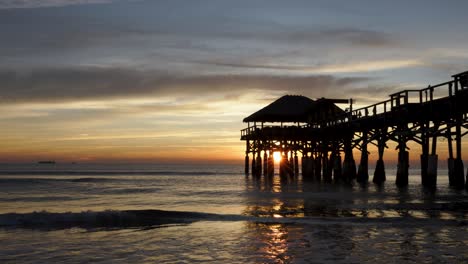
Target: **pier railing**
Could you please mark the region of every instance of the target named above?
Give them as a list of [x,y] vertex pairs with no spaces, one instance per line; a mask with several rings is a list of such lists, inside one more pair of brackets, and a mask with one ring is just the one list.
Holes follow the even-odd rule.
[[453,76],[454,80],[427,87],[423,89],[411,89],[405,90],[389,95],[390,99],[350,111],[336,118],[328,120],[319,125],[316,125],[317,128],[325,126],[326,127],[361,119],[380,116],[380,117],[384,118],[387,113],[389,113],[397,108],[401,108],[413,104],[413,105],[418,104],[420,105],[433,102],[435,100],[443,98],[449,98],[454,96],[458,93],[462,91],[468,90],[468,72],[464,72]]
[[291,128],[298,130],[306,128],[314,128],[319,129],[324,127],[328,127],[368,118],[385,118],[390,113],[400,109],[404,109],[410,105],[420,105],[432,103],[436,100],[444,98],[451,98],[455,96],[460,92],[468,90],[468,71],[453,76],[453,80],[419,89],[409,89],[397,92],[389,95],[389,99],[364,107],[348,111],[344,114],[318,123],[308,124],[304,124],[296,126],[260,126],[254,125],[241,130],[241,138],[252,135],[274,134],[280,135],[283,134],[283,130],[291,130]]

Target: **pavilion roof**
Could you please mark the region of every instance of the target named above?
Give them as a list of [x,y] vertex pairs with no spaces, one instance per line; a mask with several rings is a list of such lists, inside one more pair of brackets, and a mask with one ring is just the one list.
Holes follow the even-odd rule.
[[323,98],[316,101],[304,96],[298,95],[285,95],[276,100],[265,107],[247,117],[242,121],[247,122],[303,122],[318,121],[317,119],[325,118],[343,113],[345,112],[329,100]]
[[307,114],[309,109],[314,106],[314,101],[308,97],[297,95],[285,95],[276,100],[265,107],[247,117],[242,121],[247,122],[307,122]]

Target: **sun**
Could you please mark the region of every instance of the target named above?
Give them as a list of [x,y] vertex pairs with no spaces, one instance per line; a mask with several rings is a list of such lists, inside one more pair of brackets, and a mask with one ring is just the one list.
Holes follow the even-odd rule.
[[281,153],[279,152],[274,152],[273,154],[273,158],[276,163],[279,163],[281,160]]

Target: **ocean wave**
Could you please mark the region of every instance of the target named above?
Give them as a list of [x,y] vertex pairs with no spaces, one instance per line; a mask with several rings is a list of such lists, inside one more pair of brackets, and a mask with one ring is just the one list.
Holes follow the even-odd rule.
[[452,225],[466,227],[468,224],[466,220],[429,219],[409,217],[387,217],[377,218],[355,217],[263,217],[244,215],[238,215],[216,214],[195,212],[171,211],[149,209],[147,210],[108,210],[99,212],[87,211],[75,213],[73,212],[57,213],[44,211],[40,212],[24,213],[14,213],[0,214],[0,227],[7,228],[20,228],[43,229],[51,230],[56,229],[63,229],[76,227],[88,229],[103,228],[140,228],[169,226],[179,224],[190,224],[199,221],[244,221],[257,224],[283,224],[287,225],[294,224],[319,225],[376,225],[421,226],[441,226]]
[[186,224],[203,219],[210,218],[209,214],[202,213],[155,210],[125,210],[121,211],[109,210],[99,212],[87,211],[75,213],[73,212],[57,213],[44,211],[40,212],[24,213],[14,213],[0,214],[0,227],[7,227],[41,228],[50,229],[56,229],[76,227],[89,228],[135,227],[143,227],[174,224]]
[[[117,179],[110,178],[91,178],[93,177],[77,178],[68,179],[60,178],[36,178],[24,177],[26,178],[20,177],[22,178],[0,178],[0,184],[42,184],[54,182],[74,182],[78,183],[95,182],[102,182],[113,181]],[[118,179],[120,181],[126,179]]]

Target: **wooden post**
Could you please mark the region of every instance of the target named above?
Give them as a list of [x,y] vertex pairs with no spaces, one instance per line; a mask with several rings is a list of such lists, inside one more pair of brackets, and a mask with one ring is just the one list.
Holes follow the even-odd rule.
[[270,150],[268,159],[268,163],[267,167],[268,171],[267,176],[271,178],[272,177],[274,176],[274,165],[273,152],[274,151]]
[[401,133],[403,133],[408,129],[406,124],[403,126],[399,126],[398,129],[400,133],[398,137],[398,144],[397,149],[399,150],[398,155],[398,162],[397,167],[396,182],[395,182],[398,187],[406,187],[408,184],[408,178],[409,158],[409,154],[407,150],[406,152],[407,146],[407,140],[406,136]]
[[364,131],[362,135],[363,142],[361,148],[361,158],[360,163],[358,169],[357,182],[358,182],[362,184],[366,184],[367,183],[369,178],[368,169],[368,153],[367,148],[368,140],[367,135],[368,137],[367,131]]
[[248,176],[249,174],[249,158],[248,154],[246,154],[245,159],[245,175]]
[[303,177],[304,180],[306,180],[310,179],[308,175],[308,172],[306,170],[308,159],[306,158],[308,158],[303,152],[301,160],[301,173]]
[[386,129],[381,129],[378,133],[380,134],[378,140],[378,159],[376,165],[375,172],[374,170],[373,182],[377,184],[381,184],[386,181],[385,167],[383,159],[384,151],[386,145],[387,129],[385,128]]
[[459,117],[457,118],[456,131],[456,156],[454,170],[454,180],[455,188],[460,189],[465,187],[464,167],[462,157],[461,143],[462,139],[461,132],[461,118]]
[[312,180],[316,180],[320,181],[320,174],[318,178],[317,178],[315,174],[315,161],[313,156],[309,156],[311,157],[307,157],[307,161],[306,168],[308,177],[312,179]]
[[400,140],[398,147],[399,152],[398,153],[398,162],[397,167],[396,182],[395,182],[398,187],[406,187],[408,184],[408,179],[409,157],[409,153],[406,149],[406,139],[404,136],[400,136],[399,140]]
[[256,176],[259,177],[261,176],[262,172],[262,159],[260,155],[260,151],[257,152],[256,165]]
[[429,146],[428,127],[428,123],[424,123],[422,124],[421,125],[421,134],[422,154],[420,155],[421,173],[421,182],[422,186],[426,187],[430,187],[430,182],[428,179],[428,174],[429,152]]
[[299,176],[299,164],[298,159],[297,152],[295,152],[294,159],[294,167],[295,171],[294,171],[296,176]]
[[329,163],[328,156],[328,152],[327,147],[324,147],[322,154],[322,173],[324,181],[329,183],[330,182],[332,181],[331,169]]
[[[432,138],[432,144],[431,153],[428,157],[427,177],[428,183],[428,187],[435,189],[437,185],[437,175],[438,159],[438,155],[436,154],[437,142],[437,136],[435,133]],[[436,132],[438,130],[439,124],[434,124],[434,128]],[[431,97],[432,95],[433,89],[431,89]]]
[[257,170],[256,162],[256,158],[255,153],[256,155],[255,148],[255,140],[254,142],[254,147],[252,153],[253,154],[252,157],[252,162],[251,166],[252,176],[255,176],[256,174],[256,168]]
[[345,155],[343,165],[343,177],[345,181],[349,183],[356,178],[356,166],[355,161],[353,155],[351,144],[351,139],[353,138],[348,138],[347,140],[346,138],[344,145],[345,151]]
[[342,179],[342,160],[339,150],[335,150],[331,152],[330,157],[330,161],[329,161],[331,166],[329,167],[333,168],[333,178],[334,182],[340,182]]
[[245,175],[248,176],[249,174],[249,157],[248,155],[250,151],[250,141],[248,140],[246,140],[246,147],[245,164]]
[[321,153],[317,152],[314,162],[314,171],[315,171],[314,175],[316,180],[320,182],[322,178],[321,175],[322,168],[321,167],[322,157],[321,159],[320,154]]
[[268,172],[268,157],[267,152],[268,151],[264,150],[263,163],[263,175],[266,176],[267,176]]
[[448,154],[449,156],[447,161],[448,163],[448,170],[449,186],[454,187],[455,185],[455,178],[454,174],[455,170],[455,162],[453,152],[452,136],[451,131],[451,126],[449,125],[447,125],[446,138],[447,138],[448,146]]
[[287,160],[287,156],[286,158],[284,154],[282,151],[281,156],[279,167],[280,176],[281,180],[285,180],[283,179],[287,178],[287,170],[286,166]]
[[289,172],[290,176],[294,177],[295,175],[294,171],[295,172],[293,152],[291,150],[290,154],[289,163]]

